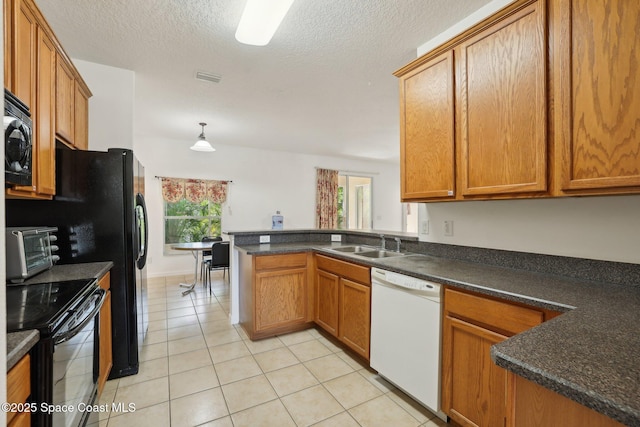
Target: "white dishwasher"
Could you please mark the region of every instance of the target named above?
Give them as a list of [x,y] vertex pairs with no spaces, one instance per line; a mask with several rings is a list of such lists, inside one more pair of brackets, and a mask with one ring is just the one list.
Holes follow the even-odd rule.
[[371,274],[372,291],[371,302],[371,326],[370,365],[383,377],[404,391],[446,421],[446,415],[440,411],[440,360],[441,288],[439,284],[372,267]]

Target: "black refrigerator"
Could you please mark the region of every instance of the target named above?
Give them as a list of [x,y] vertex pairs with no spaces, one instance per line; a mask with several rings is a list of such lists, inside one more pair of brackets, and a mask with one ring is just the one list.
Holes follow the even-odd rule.
[[144,339],[148,324],[146,273],[145,265],[148,238],[147,217],[144,199],[144,169],[135,157],[133,151],[125,149],[110,149],[106,152],[76,150],[56,148],[56,194],[53,200],[6,200],[6,226],[44,225],[57,227],[58,264],[73,264],[91,262],[112,261],[114,265],[111,271],[113,365],[109,379],[136,374],[139,368],[139,349]]

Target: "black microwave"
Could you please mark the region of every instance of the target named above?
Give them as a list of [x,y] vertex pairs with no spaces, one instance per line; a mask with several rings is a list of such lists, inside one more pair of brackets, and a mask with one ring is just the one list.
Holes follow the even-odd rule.
[[32,185],[32,121],[30,117],[29,107],[22,102],[13,94],[9,91],[5,89],[5,108],[3,120],[5,137],[5,187],[16,185]]

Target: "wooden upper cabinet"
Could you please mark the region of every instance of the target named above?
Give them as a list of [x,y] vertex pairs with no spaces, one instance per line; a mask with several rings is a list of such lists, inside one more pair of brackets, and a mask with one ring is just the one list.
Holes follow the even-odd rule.
[[12,43],[10,53],[12,57],[11,80],[9,87],[10,91],[29,107],[32,117],[35,111],[36,87],[36,42],[37,23],[35,13],[31,7],[26,1],[20,0],[13,1],[13,10],[11,30]]
[[61,139],[70,144],[73,144],[74,138],[74,120],[75,110],[74,105],[75,85],[73,73],[70,66],[62,56],[57,55],[56,76],[56,135]]
[[539,0],[508,15],[458,45],[455,50],[458,86],[457,91],[460,164],[458,168],[460,190],[464,196],[491,195],[530,192],[545,192],[547,188],[547,169],[546,24],[545,1]]
[[80,78],[72,64],[62,54],[58,54],[57,58],[56,81],[56,136],[63,142],[78,149],[88,149],[88,101],[92,94],[82,79]]
[[430,198],[453,197],[455,189],[454,90],[453,51],[447,51],[412,71],[400,77],[401,143],[401,196],[403,201],[416,200]]
[[4,42],[3,46],[4,50],[4,85],[6,89],[12,90],[12,83],[11,79],[13,74],[12,69],[13,65],[12,56],[12,43],[13,39],[11,35],[12,33],[12,23],[13,13],[12,9],[13,5],[12,2],[4,0],[3,5]]
[[37,6],[32,0],[4,0],[4,41],[5,87],[29,107],[32,121],[32,185],[28,186],[15,185],[5,189],[5,196],[12,198],[24,198],[51,199],[55,194],[55,155],[56,135],[67,144],[77,148],[86,149],[88,144],[88,99],[92,94],[71,62]]
[[37,80],[38,84],[37,109],[35,120],[35,143],[34,158],[36,162],[36,184],[37,192],[42,195],[55,195],[56,186],[55,177],[55,139],[54,128],[55,106],[55,78],[56,50],[53,42],[43,29],[38,28]]
[[553,2],[554,30],[554,52],[556,56],[553,73],[554,80],[558,83],[554,86],[554,105],[555,133],[560,147],[558,151],[561,181],[560,185],[565,194],[615,192],[639,192],[640,188],[640,41],[638,34],[638,23],[640,19],[640,2],[625,0],[559,0]]
[[51,198],[55,193],[55,141],[53,130],[55,95],[55,69],[56,47],[52,39],[38,19],[37,9],[30,1],[22,0],[4,1],[5,12],[11,15],[4,20],[10,25],[5,31],[6,36],[5,44],[10,48],[5,53],[5,70],[9,70],[9,75],[4,78],[8,89],[29,106],[32,122],[32,142],[33,146],[31,159],[32,173],[32,184],[28,186],[15,185],[5,190],[8,197]]
[[74,145],[79,149],[84,150],[88,150],[88,106],[89,98],[91,95],[87,88],[76,79],[74,87]]

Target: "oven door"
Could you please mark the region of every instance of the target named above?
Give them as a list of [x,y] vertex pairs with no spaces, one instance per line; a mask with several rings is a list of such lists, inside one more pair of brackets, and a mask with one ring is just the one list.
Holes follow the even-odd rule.
[[107,293],[102,289],[97,289],[80,308],[70,315],[68,320],[53,337],[54,350],[53,357],[53,390],[52,403],[56,409],[52,414],[52,426],[81,426],[86,424],[88,415],[98,415],[83,409],[88,405],[92,405],[96,398],[99,367],[99,324],[98,315]]

